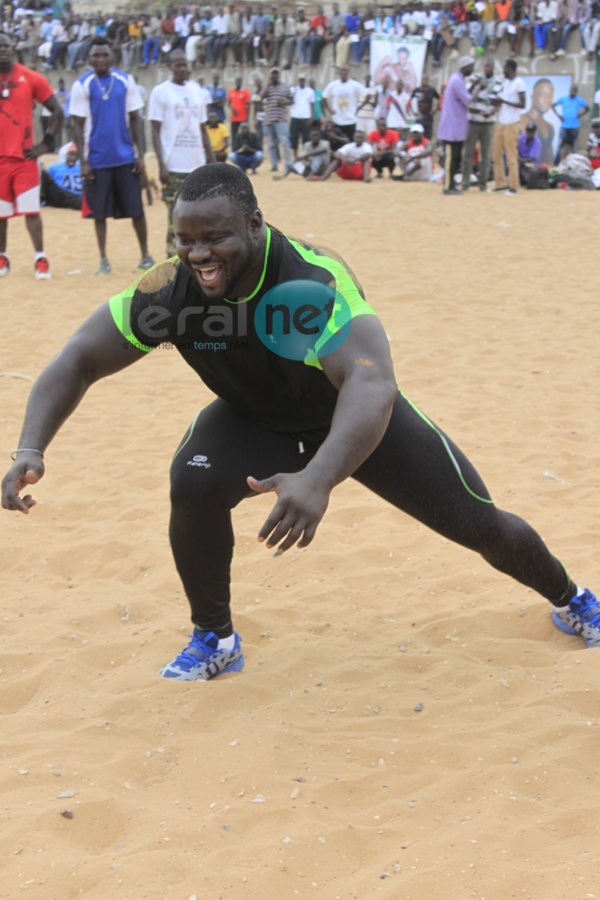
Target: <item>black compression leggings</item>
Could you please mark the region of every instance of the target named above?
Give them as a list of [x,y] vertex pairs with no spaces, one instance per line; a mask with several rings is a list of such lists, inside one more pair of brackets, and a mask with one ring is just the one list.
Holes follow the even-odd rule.
[[[230,570],[234,541],[230,511],[245,497],[256,496],[246,483],[248,474],[260,480],[281,472],[301,471],[315,454],[320,444],[302,444],[293,436],[273,432],[238,415],[222,400],[216,400],[200,413],[180,444],[172,464],[170,538],[176,565],[191,606],[192,620],[199,628],[225,637],[232,632],[230,605]],[[401,510],[447,538],[481,554],[489,564],[535,590],[555,604],[565,603],[577,590],[559,561],[550,554],[540,537],[523,519],[495,508],[479,475],[460,450],[399,393],[389,426],[379,446],[352,477]]]

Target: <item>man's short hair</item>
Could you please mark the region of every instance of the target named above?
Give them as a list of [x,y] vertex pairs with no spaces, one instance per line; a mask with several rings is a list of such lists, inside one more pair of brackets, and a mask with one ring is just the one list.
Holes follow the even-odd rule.
[[258,207],[258,203],[250,179],[239,168],[219,163],[209,163],[196,169],[186,177],[177,194],[174,206],[180,200],[188,202],[224,197],[249,220]]
[[106,46],[110,49],[111,45],[108,39],[102,36],[93,36],[90,46],[90,51],[93,46]]
[[513,71],[517,71],[517,64],[515,60],[510,58],[505,61],[505,66],[509,68]]

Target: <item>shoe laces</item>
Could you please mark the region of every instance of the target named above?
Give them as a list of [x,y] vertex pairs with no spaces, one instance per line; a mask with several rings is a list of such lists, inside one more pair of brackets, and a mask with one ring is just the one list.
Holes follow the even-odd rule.
[[176,659],[176,663],[178,667],[188,670],[197,665],[202,661],[207,661],[215,652],[217,648],[208,643],[209,639],[214,636],[212,632],[203,632],[195,631],[189,636],[190,642],[181,652]]
[[575,603],[572,602],[574,610],[585,623],[591,626],[600,628],[600,604],[596,596],[590,591],[586,589],[581,597],[576,599]]

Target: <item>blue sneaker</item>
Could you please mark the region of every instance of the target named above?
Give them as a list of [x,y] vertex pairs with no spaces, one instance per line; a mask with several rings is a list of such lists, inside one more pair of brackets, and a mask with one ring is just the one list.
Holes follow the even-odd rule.
[[600,603],[595,595],[586,588],[581,595],[573,598],[566,607],[555,609],[552,613],[552,618],[556,627],[565,633],[582,637],[588,647],[600,647]]
[[225,672],[237,672],[243,670],[244,662],[240,636],[236,633],[234,648],[230,650],[218,648],[218,637],[212,632],[203,632],[194,627],[194,631],[190,638],[190,642],[175,659],[163,667],[160,671],[161,676],[182,681],[209,680]]

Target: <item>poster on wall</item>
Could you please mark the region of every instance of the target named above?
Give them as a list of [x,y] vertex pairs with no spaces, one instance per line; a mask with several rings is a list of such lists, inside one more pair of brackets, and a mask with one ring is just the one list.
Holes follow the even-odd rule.
[[537,127],[537,135],[540,139],[542,144],[540,162],[545,165],[552,166],[555,155],[558,151],[561,123],[559,116],[552,110],[552,104],[568,95],[572,80],[572,76],[568,75],[525,75],[521,76],[526,86],[526,102],[525,111],[521,120],[522,130],[528,124],[534,123]]
[[404,91],[410,95],[415,88],[420,85],[428,42],[423,37],[416,37],[380,34],[375,34],[371,36],[370,49],[370,71],[373,84],[382,84],[386,78],[394,87],[398,81],[402,80],[404,84]]

